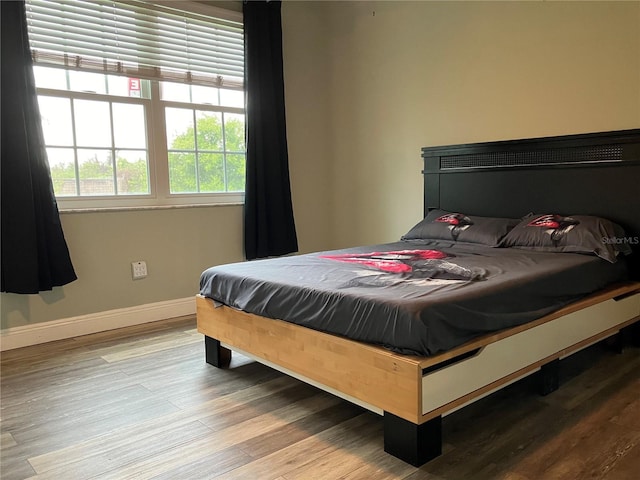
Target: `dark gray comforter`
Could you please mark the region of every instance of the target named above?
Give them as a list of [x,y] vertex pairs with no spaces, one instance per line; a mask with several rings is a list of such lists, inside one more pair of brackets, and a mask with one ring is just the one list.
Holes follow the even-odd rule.
[[201,276],[201,294],[225,305],[269,318],[281,319],[311,328],[345,336],[352,339],[382,345],[394,351],[407,354],[429,355],[452,348],[480,335],[532,321],[609,284],[626,278],[626,268],[623,261],[612,264],[593,256],[577,254],[532,252],[510,248],[494,248],[481,246],[398,242],[389,244],[224,265],[207,269]]

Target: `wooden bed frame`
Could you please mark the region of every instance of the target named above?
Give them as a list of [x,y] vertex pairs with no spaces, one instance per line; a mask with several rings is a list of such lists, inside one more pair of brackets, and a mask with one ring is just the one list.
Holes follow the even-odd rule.
[[423,148],[425,196],[424,209],[438,208],[478,215],[517,218],[530,212],[601,215],[624,226],[629,237],[616,241],[626,241],[635,249],[630,262],[633,280],[613,286],[530,323],[481,337],[439,355],[423,357],[396,354],[380,347],[309,329],[285,321],[270,319],[224,307],[216,307],[211,300],[201,296],[196,297],[198,330],[205,335],[206,362],[219,367],[227,366],[233,350],[384,416],[384,450],[416,467],[441,454],[441,417],[539,370],[541,394],[546,394],[558,388],[558,363],[561,358],[624,330],[631,332],[636,339],[640,337],[640,196],[637,191],[640,178],[640,134],[638,130],[440,147]]

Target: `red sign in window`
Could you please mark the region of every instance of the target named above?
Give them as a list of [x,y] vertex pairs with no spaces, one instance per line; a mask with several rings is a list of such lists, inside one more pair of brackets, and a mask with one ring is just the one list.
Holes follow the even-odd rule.
[[140,97],[141,95],[141,84],[140,79],[136,78],[129,78],[128,81],[128,93],[130,97]]

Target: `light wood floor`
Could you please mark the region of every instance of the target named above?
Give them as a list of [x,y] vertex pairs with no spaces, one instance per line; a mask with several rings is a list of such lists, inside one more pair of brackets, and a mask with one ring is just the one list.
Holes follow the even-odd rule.
[[531,377],[443,418],[444,455],[417,470],[382,451],[382,418],[236,354],[230,370],[220,370],[205,364],[203,338],[196,332],[194,319],[181,319],[93,335],[6,352],[1,359],[2,392],[1,479],[6,480],[30,478],[64,480],[89,479],[314,479],[404,479],[408,480],[501,479],[520,480],[575,479],[640,479],[640,349],[629,347],[620,355],[596,345],[561,363],[561,388],[547,397],[538,397]]

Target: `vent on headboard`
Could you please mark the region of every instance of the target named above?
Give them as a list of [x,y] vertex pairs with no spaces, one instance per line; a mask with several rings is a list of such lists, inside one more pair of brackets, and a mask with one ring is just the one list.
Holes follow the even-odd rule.
[[444,156],[440,158],[440,170],[483,168],[492,167],[512,167],[585,163],[600,162],[618,162],[623,160],[623,149],[621,145],[600,145],[581,147],[526,151],[511,151],[479,153]]

